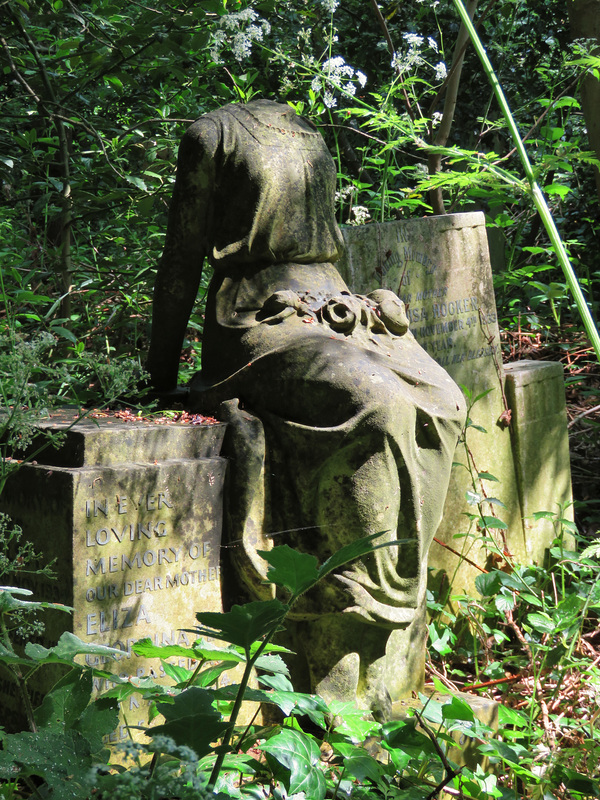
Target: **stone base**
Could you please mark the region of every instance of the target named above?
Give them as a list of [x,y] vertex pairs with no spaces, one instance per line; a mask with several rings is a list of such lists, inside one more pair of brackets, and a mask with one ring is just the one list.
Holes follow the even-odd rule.
[[[218,454],[224,431],[224,425],[157,425],[146,423],[124,423],[109,417],[78,422],[69,431],[69,413],[51,417],[44,426],[66,434],[61,446],[38,455],[39,463],[22,466],[10,479],[0,501],[0,509],[11,516],[47,562],[56,559],[57,582],[37,576],[23,576],[18,585],[33,590],[35,600],[49,600],[75,607],[72,615],[52,611],[44,615],[46,630],[40,643],[51,647],[66,629],[86,641],[120,648],[122,658],[101,663],[98,657],[86,656],[86,663],[126,676],[164,676],[159,660],[139,659],[132,654],[132,643],[148,636],[157,644],[191,644],[195,636],[180,629],[194,627],[197,611],[221,611],[220,556],[223,482],[227,463]],[[18,727],[21,721],[19,704],[2,683],[3,725]],[[129,699],[122,718],[135,725],[147,725],[147,715],[136,695]],[[40,670],[31,688],[39,700],[58,676],[51,670]],[[129,736],[122,725],[114,739]],[[104,690],[109,682],[98,680],[97,689]]]

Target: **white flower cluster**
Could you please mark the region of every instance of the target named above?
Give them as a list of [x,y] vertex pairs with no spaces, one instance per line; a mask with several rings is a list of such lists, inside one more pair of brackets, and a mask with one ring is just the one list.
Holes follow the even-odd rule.
[[348,224],[357,226],[366,224],[370,218],[370,213],[367,207],[358,205],[352,207],[351,212],[352,216],[347,221]]
[[352,197],[355,191],[355,187],[351,185],[348,185],[342,189],[335,192],[335,202],[338,203]]
[[435,67],[435,77],[436,81],[441,82],[445,80],[447,76],[447,70],[446,66],[444,62],[439,62]]
[[321,0],[321,4],[326,11],[331,14],[335,12],[339,5],[339,0]]
[[356,80],[361,88],[365,86],[367,78],[362,72],[345,63],[344,57],[336,56],[325,61],[322,66],[322,75],[314,77],[311,83],[311,89],[317,94],[323,91],[323,101],[326,107],[331,108],[337,106],[337,100],[334,94],[335,89],[340,90],[349,95],[354,96],[356,92]]
[[249,7],[238,12],[228,14],[220,19],[220,29],[215,32],[211,52],[211,56],[215,62],[220,63],[220,51],[224,45],[230,44],[235,58],[241,62],[251,54],[253,42],[263,40],[264,36],[269,34],[271,29],[269,22],[259,18],[258,13]]
[[[439,48],[435,39],[429,35],[427,38],[427,45],[425,45],[425,37],[409,32],[402,35],[407,45],[404,50],[399,50],[394,53],[391,64],[392,67],[399,75],[411,69],[427,63],[422,54],[424,47],[428,46],[435,54],[439,53]],[[433,68],[435,72],[435,78],[436,82],[441,82],[446,79],[447,73],[445,62],[440,61]]]

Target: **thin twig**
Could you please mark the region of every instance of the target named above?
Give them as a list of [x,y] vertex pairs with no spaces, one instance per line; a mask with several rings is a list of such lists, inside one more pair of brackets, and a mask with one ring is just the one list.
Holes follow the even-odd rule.
[[575,417],[568,423],[567,428],[570,429],[576,423],[581,419],[594,413],[600,410],[600,405],[597,405],[585,411]]

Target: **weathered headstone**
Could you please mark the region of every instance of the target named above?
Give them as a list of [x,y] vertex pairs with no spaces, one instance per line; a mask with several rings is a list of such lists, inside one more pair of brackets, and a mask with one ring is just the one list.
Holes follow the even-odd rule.
[[[194,636],[180,629],[193,627],[197,610],[221,611],[220,556],[223,481],[226,463],[219,455],[225,425],[159,425],[140,422],[121,422],[109,416],[82,420],[69,429],[73,421],[62,413],[42,425],[55,431],[66,430],[64,442],[58,449],[48,448],[38,456],[38,463],[25,465],[11,478],[3,494],[0,507],[22,526],[27,537],[48,561],[56,559],[57,582],[23,576],[18,584],[35,591],[35,599],[58,601],[74,607],[73,615],[49,613],[43,644],[54,644],[64,630],[70,630],[83,640],[120,648],[124,655],[116,662],[108,659],[101,667],[124,676],[162,676],[160,663],[134,657],[131,643],[148,636],[158,644],[190,644]],[[146,724],[147,718],[134,694],[123,714],[130,724]],[[8,687],[3,684],[6,705],[17,714],[19,705],[5,693]],[[99,665],[98,657],[86,656],[87,664]],[[113,738],[128,736],[123,725]]]
[[[477,506],[468,505],[466,491],[474,504],[479,494],[485,516],[497,515],[508,527],[492,529],[498,551],[510,551],[520,562],[541,561],[555,534],[550,523],[533,525],[522,518],[536,511],[554,511],[571,500],[565,408],[560,365],[532,364],[525,369],[511,365],[506,392],[500,350],[500,341],[484,217],[483,213],[468,213],[344,228],[346,255],[338,267],[352,290],[363,294],[384,287],[396,292],[407,305],[412,332],[423,347],[441,364],[467,393],[471,407],[468,415],[473,425],[467,429],[466,443],[458,444],[454,467],[442,523],[430,552],[429,565],[447,572],[456,591],[470,589],[478,572],[443,545],[448,546],[484,567],[491,550],[465,514],[479,514]],[[557,443],[561,444],[553,457],[548,456]],[[544,470],[540,472],[540,454],[544,459]],[[550,372],[554,382],[548,395]]]

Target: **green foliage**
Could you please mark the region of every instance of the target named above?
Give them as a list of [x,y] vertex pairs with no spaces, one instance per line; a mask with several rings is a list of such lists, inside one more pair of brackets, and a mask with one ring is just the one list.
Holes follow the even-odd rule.
[[[82,4],[52,0],[17,0],[0,8],[6,82],[0,138],[0,174],[5,202],[0,215],[0,250],[3,309],[0,313],[1,488],[17,463],[12,454],[30,444],[35,422],[55,404],[104,405],[131,391],[143,376],[139,360],[147,345],[154,266],[162,249],[178,139],[189,121],[223,103],[259,96],[286,100],[320,127],[339,163],[339,221],[353,223],[428,214],[435,190],[442,189],[447,211],[481,209],[506,242],[494,264],[498,304],[507,327],[546,331],[573,323],[571,300],[527,193],[508,134],[471,52],[467,49],[463,84],[450,133],[442,146],[437,139],[458,21],[450,3],[383,3],[383,23],[370,4],[353,0],[208,0],[151,6],[96,0]],[[485,734],[461,699],[441,707],[429,701],[421,715],[381,727],[356,711],[293,692],[279,650],[270,642],[292,602],[321,576],[374,543],[364,543],[324,564],[280,547],[266,554],[270,577],[286,600],[233,608],[228,615],[200,615],[196,635],[210,635],[220,646],[199,639],[189,648],[137,643],[136,653],[162,658],[171,687],[144,680],[140,685],[154,716],[165,720],[150,731],[151,745],[127,744],[128,769],[106,774],[99,739],[115,726],[115,704],[140,688],[105,672],[116,688],[88,705],[90,680],[75,660],[88,646],[66,635],[54,649],[31,644],[17,654],[10,638],[29,612],[55,605],[31,602],[23,590],[0,590],[0,664],[16,683],[27,707],[29,676],[49,663],[71,670],[35,714],[28,708],[32,732],[3,736],[1,798],[12,798],[33,780],[55,797],[114,796],[118,798],[284,797],[304,791],[307,797],[430,798],[447,779],[454,794],[479,798],[521,793],[536,797],[597,796],[598,741],[594,725],[568,711],[553,742],[544,723],[543,681],[554,680],[555,694],[577,668],[597,687],[600,680],[576,646],[597,618],[597,547],[577,557],[556,545],[551,566],[492,571],[478,579],[479,598],[461,598],[451,625],[441,616],[447,597],[431,598],[431,646],[455,678],[499,680],[518,668],[530,672],[535,689],[525,710],[502,709],[502,737],[482,744],[503,780],[480,770],[455,772],[446,748],[449,730],[476,741]],[[590,306],[597,310],[600,257],[596,243],[598,219],[585,126],[577,98],[578,83],[586,69],[597,69],[597,58],[580,44],[569,50],[564,7],[557,2],[508,2],[493,5],[480,19],[480,31],[532,156],[534,174],[546,195]],[[484,490],[496,477],[474,469],[469,534],[502,554],[502,506]],[[277,706],[285,721],[265,731],[235,726],[242,696]],[[6,576],[33,555],[20,544],[18,530],[3,519],[1,568]],[[202,301],[190,320],[181,369],[182,382],[197,369],[203,323]],[[316,739],[302,732],[300,717],[308,717],[335,754],[331,761],[318,760]],[[240,663],[247,669],[239,690],[215,687],[218,676]],[[370,734],[380,736],[386,759],[375,758],[359,745]],[[199,666],[191,672],[169,662],[170,657],[193,657]],[[261,668],[260,689],[246,686],[252,666]],[[559,747],[570,733],[581,746]]]
[[[279,653],[285,649],[269,643],[271,638],[280,627],[289,608],[277,600],[242,605],[225,614],[197,614],[202,627],[194,630],[228,643],[221,649],[198,640],[189,648],[157,647],[147,640],[134,646],[136,653],[165,659],[183,654],[199,661],[194,671],[169,666],[174,685],[159,685],[148,679],[133,688],[128,680],[111,674],[115,688],[90,702],[94,671],[74,661],[82,653],[120,654],[110,648],[88,645],[65,633],[55,648],[28,644],[20,657],[8,641],[0,653],[0,664],[10,671],[22,670],[24,697],[28,675],[42,665],[60,663],[70,668],[32,716],[32,733],[2,734],[3,748],[0,754],[0,779],[5,778],[7,787],[36,778],[53,796],[71,798],[99,797],[138,798],[182,797],[251,798],[270,796],[274,798],[299,797],[403,798],[409,796],[427,796],[446,780],[472,784],[465,797],[496,796],[497,792],[487,778],[464,768],[460,771],[445,752],[446,742],[455,743],[448,733],[456,730],[468,738],[484,738],[491,732],[477,722],[467,704],[456,697],[448,707],[426,699],[415,728],[415,717],[382,726],[358,711],[335,703],[330,709],[321,698],[294,693]],[[134,689],[151,701],[164,722],[145,729],[151,744],[125,743],[124,753],[134,760],[124,768],[108,769],[101,766],[108,757],[101,740],[115,727],[117,703]],[[310,588],[327,570],[327,563],[317,570],[301,554],[277,548],[268,554],[279,588],[296,595],[299,587]],[[278,707],[283,722],[265,728],[237,726],[241,697]],[[223,658],[225,664],[246,663],[241,684],[216,688],[217,671],[207,680],[203,664]],[[32,607],[55,607],[18,599],[24,590],[11,589],[1,592],[3,616],[27,603]],[[376,756],[357,746],[366,735],[379,736],[387,757]],[[253,667],[260,666],[259,680],[267,689],[248,689],[248,678]],[[306,717],[321,731],[317,736],[303,732],[302,719]],[[359,542],[353,550],[364,554],[372,545],[372,537]],[[321,756],[321,742],[326,742],[333,756],[326,762]],[[487,780],[492,795],[481,793]],[[442,725],[435,734],[429,724]]]
[[[569,322],[571,302],[526,195],[518,163],[486,82],[472,78],[480,69],[470,48],[464,61],[469,91],[460,93],[448,139],[440,144],[439,135],[459,22],[451,4],[385,4],[380,20],[369,3],[248,0],[122,7],[108,0],[78,5],[36,1],[12,3],[2,9],[3,47],[8,85],[3,107],[6,124],[0,134],[0,170],[6,202],[0,221],[6,323],[29,341],[44,332],[55,337],[50,360],[72,376],[62,383],[62,398],[76,395],[80,403],[94,403],[106,388],[82,358],[111,365],[146,349],[154,265],[160,254],[174,172],[176,145],[185,126],[202,113],[230,101],[255,97],[281,98],[318,123],[339,164],[339,217],[342,222],[391,219],[429,211],[432,191],[442,187],[447,210],[483,209],[508,240],[496,274],[499,306],[516,325],[520,315],[536,327]],[[580,43],[570,52],[563,7],[531,1],[526,4],[504,3],[482,17],[480,30],[519,125],[528,135],[536,178],[545,191],[588,299],[592,302],[600,270],[597,248],[585,249],[599,223],[584,125],[577,98],[577,83],[595,58]],[[182,370],[182,381],[196,368],[203,322],[201,303],[190,324]],[[440,168],[432,171],[432,159],[440,159]]]
[[[288,607],[277,600],[234,607],[228,614],[198,614],[200,626],[193,631],[221,640],[219,647],[198,638],[191,646],[157,646],[147,639],[133,646],[136,654],[162,658],[172,685],[161,685],[147,678],[133,686],[127,679],[79,665],[75,659],[82,653],[121,654],[101,646],[87,645],[68,633],[52,649],[29,643],[19,656],[7,639],[0,652],[0,662],[6,671],[20,670],[25,694],[28,675],[47,664],[59,663],[70,669],[32,715],[33,732],[1,735],[0,774],[4,795],[36,778],[57,797],[81,798],[114,796],[125,800],[179,797],[253,798],[266,797],[354,798],[358,800],[428,798],[445,785],[467,798],[505,798],[519,784],[535,795],[583,798],[600,794],[593,772],[600,750],[596,729],[574,713],[561,719],[561,736],[585,735],[586,746],[579,754],[546,738],[551,690],[542,691],[542,678],[557,690],[577,668],[600,687],[598,669],[575,654],[581,637],[600,609],[600,568],[597,562],[565,551],[558,537],[548,568],[515,566],[511,572],[494,570],[477,578],[479,599],[460,597],[457,622],[468,620],[469,626],[445,627],[453,639],[447,675],[463,675],[477,657],[481,678],[516,670],[533,671],[534,691],[526,711],[501,706],[500,736],[481,722],[464,696],[436,697],[421,695],[422,708],[383,725],[342,703],[329,706],[320,698],[294,692],[279,654],[285,649],[271,644],[269,639],[281,627]],[[151,744],[124,743],[125,767],[107,768],[103,740],[115,727],[118,702],[139,691],[162,721],[145,730]],[[279,588],[293,595],[324,570],[294,551],[276,548],[268,554]],[[237,725],[241,697],[278,708],[282,722],[265,727]],[[497,767],[495,775],[479,766],[473,769],[456,765],[457,742],[471,743]],[[24,590],[10,589],[0,593],[2,619],[27,604],[31,608],[55,606],[23,600]],[[246,669],[240,684],[217,688],[220,670],[241,663]],[[109,678],[115,687],[91,702],[93,673]],[[169,663],[169,657],[194,659],[198,664],[192,671]],[[260,666],[259,688],[249,688],[247,679],[253,666]],[[522,634],[507,648],[506,620]],[[366,738],[377,738],[380,750],[359,746]],[[357,545],[360,552],[373,543],[365,540]],[[304,732],[306,718],[312,723],[311,733]],[[446,693],[445,685],[435,681],[438,692]],[[323,747],[332,755],[323,759]]]

